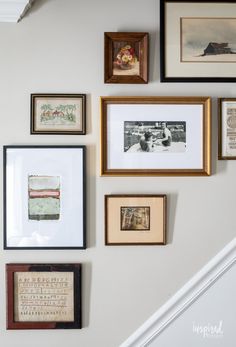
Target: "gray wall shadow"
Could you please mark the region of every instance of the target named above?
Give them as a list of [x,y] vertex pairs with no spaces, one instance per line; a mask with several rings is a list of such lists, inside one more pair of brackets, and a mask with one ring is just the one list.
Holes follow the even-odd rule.
[[82,263],[82,328],[87,327],[89,326],[90,316],[90,312],[91,294],[92,274],[92,264],[87,262],[83,262],[85,263]]
[[175,226],[175,220],[178,195],[174,193],[173,194],[167,195],[167,232],[166,243],[169,244],[173,243],[173,237]]

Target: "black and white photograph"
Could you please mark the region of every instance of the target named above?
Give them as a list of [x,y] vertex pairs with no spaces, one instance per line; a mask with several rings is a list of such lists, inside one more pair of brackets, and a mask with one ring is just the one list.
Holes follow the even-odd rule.
[[128,230],[128,231],[132,230],[135,231],[139,230],[142,231],[146,231],[150,230],[150,207],[145,207],[137,206],[139,207],[131,206],[122,206],[121,209],[121,230],[123,231]]
[[177,153],[186,151],[186,121],[126,121],[124,123],[124,152],[130,153],[137,152],[146,152],[150,153],[163,152],[173,152]]
[[210,156],[211,134],[210,130],[211,120],[211,100],[207,97],[112,97],[101,97],[101,105],[102,109],[101,120],[101,175],[158,175],[204,175],[210,173]]

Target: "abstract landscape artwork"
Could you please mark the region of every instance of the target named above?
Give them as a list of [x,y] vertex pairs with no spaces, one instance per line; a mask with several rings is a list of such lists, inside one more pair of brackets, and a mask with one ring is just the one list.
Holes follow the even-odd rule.
[[25,145],[21,146],[3,146],[4,162],[4,236],[4,249],[82,249],[86,248],[86,228],[85,159],[86,147],[78,145],[44,145],[40,146],[34,145],[30,146]]
[[29,175],[28,178],[28,214],[29,220],[35,220],[39,221],[44,220],[59,220],[60,216],[60,176],[41,176]]
[[181,20],[181,62],[218,62],[223,63],[236,62],[236,18],[188,18],[183,17]]

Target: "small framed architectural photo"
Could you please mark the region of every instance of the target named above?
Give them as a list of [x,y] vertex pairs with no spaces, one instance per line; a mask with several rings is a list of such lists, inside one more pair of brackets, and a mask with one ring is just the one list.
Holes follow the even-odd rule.
[[236,0],[230,0],[226,1],[218,0],[190,0],[186,1],[178,0],[160,0],[160,16],[161,82],[236,82],[236,19],[235,15],[236,9]]
[[31,94],[31,134],[37,134],[80,135],[84,135],[86,132],[86,94]]
[[106,32],[104,35],[104,77],[105,83],[128,83],[132,84],[139,83],[148,83],[148,33],[144,32]]
[[86,217],[85,190],[85,146],[4,146],[4,249],[82,249],[86,247],[85,224]]
[[166,195],[105,195],[105,245],[164,245],[166,241]]
[[7,329],[80,329],[82,326],[81,313],[81,264],[6,264],[7,291]]
[[101,175],[126,176],[133,176],[137,175],[142,176],[197,176],[199,175],[206,176],[211,174],[211,101],[209,97],[101,97]]
[[218,159],[223,160],[236,160],[236,98],[218,98],[218,108],[219,122],[218,131],[219,129],[218,138]]

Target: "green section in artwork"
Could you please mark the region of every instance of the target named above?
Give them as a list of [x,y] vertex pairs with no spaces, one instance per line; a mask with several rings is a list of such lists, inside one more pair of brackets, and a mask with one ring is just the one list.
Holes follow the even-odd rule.
[[40,121],[43,123],[48,124],[46,123],[55,124],[60,124],[75,123],[76,121],[76,113],[77,105],[75,104],[71,104],[54,106],[54,107],[50,104],[43,104],[41,107]]
[[[51,218],[49,217],[51,214],[52,218],[51,219],[59,219],[60,209],[60,200],[55,198],[47,197],[49,198],[35,198],[29,199],[29,219],[49,219]],[[35,218],[35,216],[38,216],[38,218]],[[45,216],[46,218],[43,217]],[[56,218],[54,217],[57,216]]]
[[59,191],[60,187],[60,177],[58,176],[45,176],[29,175],[28,178],[28,184],[29,190],[33,190],[31,191],[38,190],[50,190],[50,189]]

